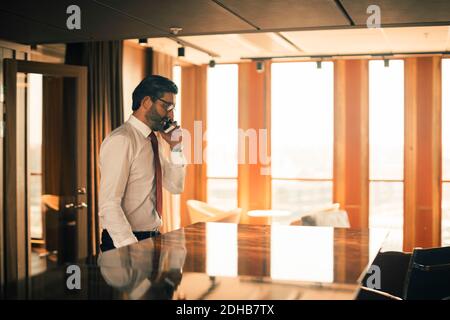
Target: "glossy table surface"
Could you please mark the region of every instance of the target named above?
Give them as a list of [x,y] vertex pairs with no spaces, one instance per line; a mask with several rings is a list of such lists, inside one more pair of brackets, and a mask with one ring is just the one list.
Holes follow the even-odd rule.
[[79,263],[81,274],[81,290],[68,290],[66,286],[67,278],[67,265],[51,267],[46,271],[31,278],[28,297],[34,299],[199,299],[354,299],[359,289],[359,282],[380,249],[387,233],[380,230],[272,225],[251,225],[224,223],[198,223],[129,246],[105,252]]

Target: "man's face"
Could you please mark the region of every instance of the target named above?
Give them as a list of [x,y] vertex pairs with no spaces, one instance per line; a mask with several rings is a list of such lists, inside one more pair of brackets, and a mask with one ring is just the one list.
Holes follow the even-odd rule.
[[175,94],[166,92],[162,97],[154,101],[150,100],[152,104],[148,111],[146,115],[147,119],[151,125],[151,129],[154,131],[162,131],[162,121],[165,117],[172,119],[174,118],[174,112],[173,108],[169,112],[168,110],[175,102]]

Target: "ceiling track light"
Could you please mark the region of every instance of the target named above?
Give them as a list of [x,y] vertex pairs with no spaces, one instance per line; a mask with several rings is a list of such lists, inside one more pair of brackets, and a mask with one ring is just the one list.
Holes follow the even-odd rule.
[[322,67],[322,61],[320,60],[321,61],[316,61],[317,69],[321,69]]
[[183,47],[178,47],[178,57],[184,57],[185,55],[185,47],[181,46]]
[[384,59],[384,65],[385,67],[389,67],[390,65],[390,60],[388,59]]
[[148,43],[147,38],[140,38],[139,41],[139,45],[143,46],[147,46]]
[[184,40],[178,38],[174,36],[169,36],[167,38],[175,42],[180,46],[187,48],[188,47],[195,50],[199,51],[211,57],[216,58],[220,57],[221,56],[215,53],[216,52],[209,51],[201,47],[195,45],[191,43]]
[[263,60],[259,60],[259,62],[257,59],[256,64],[256,71],[259,73],[263,73],[264,71],[264,62]]

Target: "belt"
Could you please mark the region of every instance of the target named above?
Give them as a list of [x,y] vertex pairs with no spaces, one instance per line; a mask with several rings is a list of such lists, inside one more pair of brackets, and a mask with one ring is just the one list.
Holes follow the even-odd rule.
[[[113,241],[108,232],[105,228],[102,232],[102,237],[100,247],[101,251],[103,252],[117,248],[113,245]],[[135,231],[137,232],[133,232],[138,241],[145,240],[145,239],[158,236],[161,233],[158,231]]]

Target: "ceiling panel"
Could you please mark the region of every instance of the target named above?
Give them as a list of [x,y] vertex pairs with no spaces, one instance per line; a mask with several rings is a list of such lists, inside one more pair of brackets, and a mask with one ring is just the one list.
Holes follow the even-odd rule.
[[275,33],[256,33],[251,34],[237,34],[215,35],[195,36],[179,37],[183,40],[202,48],[206,48],[220,56],[214,59],[218,62],[222,62],[239,61],[241,57],[245,56],[258,57],[265,57],[275,55],[280,55],[289,54],[294,55],[302,52],[290,44]]
[[383,25],[396,24],[418,24],[442,22],[450,23],[450,0],[341,0],[341,2],[345,8],[357,25],[365,25],[369,16],[366,12],[369,5],[378,5],[381,10],[381,22]]
[[429,27],[410,27],[370,29],[365,28],[357,29],[335,30],[300,31],[292,32],[283,32],[282,34],[304,50],[306,54],[318,55],[325,54],[356,54],[397,53],[420,52],[440,52],[449,50],[450,46],[450,27],[444,26],[433,26]]
[[205,34],[229,32],[244,31],[254,31],[256,29],[241,19],[214,2],[209,0],[145,0],[99,0],[98,2],[108,5],[128,14],[138,18],[159,28],[168,32],[171,26],[182,27],[183,29],[180,35],[187,34]]
[[389,44],[393,51],[394,52],[440,52],[449,50],[449,34],[450,28],[446,26],[436,26],[434,27],[422,27],[400,28],[387,28],[383,29]]
[[333,0],[304,0],[302,1],[294,0],[217,0],[231,10],[260,28],[270,30],[296,28],[302,28],[332,26],[346,26],[350,25],[348,21],[338,8]]
[[[85,0],[78,1],[68,0],[59,0],[57,1],[45,0],[39,1],[2,1],[0,4],[0,10],[6,14],[11,14],[34,23],[36,29],[29,30],[29,37],[18,37],[23,31],[23,25],[16,22],[11,23],[6,30],[1,32],[11,34],[10,38],[16,39],[16,41],[26,43],[35,43],[56,42],[61,41],[60,33],[65,34],[69,41],[76,41],[80,38],[100,40],[109,40],[129,38],[136,38],[148,34],[167,34],[147,24],[93,1]],[[67,7],[72,4],[79,5],[81,12],[81,30],[71,30],[67,29],[66,22],[69,16],[66,12]],[[33,33],[46,35],[43,37],[35,37]]]
[[[432,26],[427,27],[390,28],[374,29],[361,28],[357,29],[280,32],[284,37],[295,44],[295,47],[275,33],[261,33],[193,36],[180,37],[180,39],[201,48],[205,48],[219,55],[215,60],[219,63],[229,63],[240,62],[244,58],[318,56],[327,56],[361,54],[365,55],[375,54],[437,52],[450,50],[450,26]],[[176,57],[178,44],[166,38],[149,39],[149,43],[155,50],[164,52]],[[191,48],[186,48],[186,57],[182,60],[197,64],[209,63],[210,56]]]
[[303,49],[306,54],[322,55],[341,54],[355,54],[371,52],[371,53],[386,52],[390,51],[389,45],[381,29],[348,29],[344,30],[327,30],[305,31],[281,32],[284,36]]
[[[421,32],[410,29],[399,31],[388,29],[378,31],[349,28],[348,22],[333,0],[149,0],[53,0],[27,1],[0,1],[0,38],[25,44],[124,39],[164,37],[169,35],[169,28],[173,26],[182,27],[183,31],[178,35],[208,50],[227,56],[247,56],[294,55],[304,52],[320,52],[324,54],[331,52],[355,53],[367,48],[373,51],[384,51],[396,46],[402,50],[414,46],[414,37],[421,40],[415,47],[425,51],[442,47],[442,39],[446,29],[436,30],[427,39]],[[450,24],[450,0],[340,0],[345,8],[360,27],[364,26],[367,18],[366,10],[368,5],[377,3],[381,8],[382,23],[391,25],[424,24]],[[66,26],[67,13],[66,8],[72,4],[78,4],[81,9],[81,30],[68,30]],[[272,32],[260,32],[265,30],[272,31],[280,31],[299,48],[294,47]],[[312,29],[331,29],[324,33]],[[196,38],[200,35],[209,35],[209,38]],[[292,31],[296,29],[309,29],[301,31]],[[444,47],[448,50],[447,42]]]
[[[75,35],[63,30],[38,22],[33,21],[4,11],[0,11],[0,39],[8,40],[13,42],[17,42],[26,44],[43,43],[48,42],[50,38],[52,41],[62,43],[72,41],[86,41],[89,39],[81,34]],[[16,28],[12,29],[12,26],[15,26],[20,24],[20,28]]]

